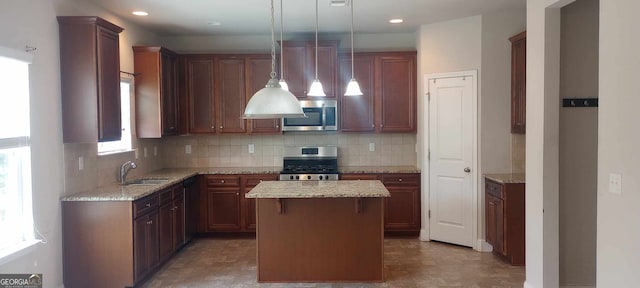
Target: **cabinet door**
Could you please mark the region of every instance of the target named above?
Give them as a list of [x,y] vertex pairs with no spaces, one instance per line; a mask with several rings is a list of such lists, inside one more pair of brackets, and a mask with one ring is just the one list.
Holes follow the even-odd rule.
[[165,259],[170,256],[173,251],[173,233],[174,235],[173,228],[173,203],[172,201],[160,206],[158,215],[159,227],[159,255],[160,259]]
[[417,104],[416,85],[416,57],[414,53],[410,53],[400,54],[396,55],[391,55],[379,56],[377,62],[376,76],[378,96],[377,111],[378,127],[380,132],[414,132],[416,129],[416,108]]
[[354,70],[355,78],[358,82],[363,93],[361,96],[344,96],[347,85],[351,79],[352,75],[351,64],[351,56],[345,54],[340,60],[340,79],[341,87],[337,97],[341,98],[340,115],[340,119],[341,123],[340,128],[342,132],[368,132],[375,131],[374,112],[374,57],[370,55],[360,55],[354,56]]
[[[326,98],[336,98],[337,92],[337,55],[337,42],[322,41],[318,45],[318,78],[323,85],[323,89],[326,95]],[[307,85],[311,85],[315,77],[315,42],[309,44],[308,49],[308,58],[312,61],[310,65],[308,65],[310,71],[307,72],[308,78]]]
[[245,75],[245,63],[244,58],[234,57],[219,57],[216,61],[217,68],[215,75],[216,96],[218,111],[217,115],[218,133],[242,133],[246,132],[246,120],[241,118],[244,114],[246,104]]
[[419,196],[419,188],[409,186],[407,187],[387,187],[391,195],[391,197],[385,199],[385,230],[394,231],[398,231],[415,230],[420,229]]
[[177,81],[177,57],[168,53],[161,53],[161,65],[162,69],[161,78],[162,116],[162,135],[176,135],[178,132],[178,116]]
[[241,229],[240,216],[240,193],[239,188],[232,188],[228,189],[208,189],[207,194],[207,207],[208,211],[207,222],[208,232],[224,231],[237,231]]
[[[243,197],[244,206],[243,210],[244,225],[244,229],[248,231],[255,231],[256,227],[256,199]],[[263,181],[278,181],[278,174],[266,174],[264,175],[249,175],[244,177],[243,188],[244,194],[248,193],[258,184]]]
[[[247,69],[247,103],[255,93],[264,88],[267,82],[270,78],[271,66],[271,58],[268,54],[263,56],[252,56],[247,59],[248,68]],[[255,134],[259,133],[272,134],[280,133],[281,119],[261,119],[259,120],[255,119],[250,121],[250,132]]]
[[158,245],[158,216],[157,212],[153,212],[145,216],[142,216],[134,220],[134,272],[135,283],[139,281],[147,275],[159,262]]
[[504,209],[502,200],[489,194],[485,194],[486,198],[486,237],[487,242],[493,246],[494,252],[504,255],[506,255],[504,244],[504,216],[503,209]]
[[216,131],[215,126],[215,116],[214,87],[213,77],[214,69],[214,63],[213,58],[189,58],[187,61],[187,82],[189,109],[189,125],[188,129],[190,133],[212,133]]
[[98,138],[99,142],[106,141],[120,140],[122,129],[121,121],[120,88],[120,83],[119,46],[119,41],[118,34],[101,26],[97,26],[97,37],[98,91],[98,119],[99,129]]
[[523,32],[510,38],[512,45],[511,74],[511,132],[513,133],[524,134],[526,130],[526,51],[526,32]]
[[174,192],[180,191],[179,194],[173,202],[173,249],[174,251],[180,248],[184,244],[186,243],[185,222],[185,202],[184,197],[182,193],[182,187],[176,189]]
[[308,73],[312,72],[308,67],[309,61],[307,58],[307,50],[305,42],[284,42],[282,47],[284,56],[283,61],[283,72],[284,78],[288,85],[290,92],[297,97],[302,98],[306,98],[308,87],[311,83],[307,83],[308,77],[314,78],[312,73],[310,77]]

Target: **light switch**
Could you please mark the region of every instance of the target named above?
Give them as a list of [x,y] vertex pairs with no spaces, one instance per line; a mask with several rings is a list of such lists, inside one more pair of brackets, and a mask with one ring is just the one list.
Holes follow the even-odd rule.
[[609,178],[609,193],[619,195],[621,195],[621,174],[614,173],[610,173]]
[[255,153],[255,145],[253,144],[248,144],[248,153],[251,154]]
[[137,148],[135,151],[134,149],[135,158],[136,160],[139,159],[139,151]]
[[84,159],[81,155],[78,159],[78,168],[81,172],[84,168]]
[[191,145],[185,145],[185,153],[187,154],[191,154],[192,152]]
[[147,151],[147,147],[145,147],[144,146],[143,151],[144,158],[147,158],[148,154]]
[[369,150],[370,152],[374,152],[375,150],[375,143],[369,143]]
[[154,146],[154,156],[157,156],[158,153],[157,146]]

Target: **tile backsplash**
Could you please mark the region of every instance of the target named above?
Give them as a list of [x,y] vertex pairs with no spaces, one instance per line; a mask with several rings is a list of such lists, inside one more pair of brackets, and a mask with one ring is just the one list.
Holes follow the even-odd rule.
[[[409,165],[413,166],[417,164],[416,141],[416,134],[347,134],[331,132],[299,132],[280,135],[220,135],[186,136],[173,137],[163,140],[163,151],[164,167],[217,167],[282,166],[282,155],[284,146],[322,145],[333,145],[338,146],[339,156],[339,166],[400,166]],[[249,153],[248,144],[254,144],[254,153]],[[370,143],[373,143],[375,151],[369,151]],[[190,154],[186,154],[187,146],[191,148]]]
[[525,147],[526,141],[526,134],[511,134],[511,161],[512,165],[511,170],[512,173],[525,173],[525,162],[526,164],[525,157],[526,151]]

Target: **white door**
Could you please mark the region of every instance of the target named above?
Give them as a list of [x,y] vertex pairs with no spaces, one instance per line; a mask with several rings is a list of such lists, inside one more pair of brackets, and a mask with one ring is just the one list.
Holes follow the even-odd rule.
[[429,182],[430,238],[434,240],[466,246],[473,247],[473,179],[471,171],[473,162],[473,125],[477,122],[473,118],[474,77],[469,76],[461,77],[430,79],[428,84],[430,96],[429,109],[429,145],[430,153]]

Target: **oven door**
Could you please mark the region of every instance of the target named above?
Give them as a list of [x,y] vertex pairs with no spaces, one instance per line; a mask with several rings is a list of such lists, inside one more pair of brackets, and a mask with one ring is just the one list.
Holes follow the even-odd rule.
[[317,101],[304,100],[300,101],[303,111],[307,118],[283,118],[283,131],[333,131],[337,130],[337,100],[325,100]]

